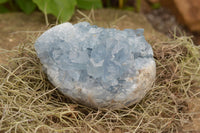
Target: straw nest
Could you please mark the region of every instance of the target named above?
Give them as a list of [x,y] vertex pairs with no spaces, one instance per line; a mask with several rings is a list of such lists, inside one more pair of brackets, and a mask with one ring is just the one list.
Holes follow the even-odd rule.
[[12,50],[5,50],[0,53],[9,56],[7,60],[7,65],[0,65],[0,132],[14,132],[18,133],[25,132],[51,133],[58,132],[62,133],[67,132],[89,132],[93,133],[100,132],[104,133],[109,132],[119,133],[124,132],[179,132],[184,131],[183,127],[191,122],[194,114],[192,113],[188,113],[189,107],[188,100],[195,98],[199,98],[200,68],[200,52],[199,54],[200,47],[194,45],[190,37],[184,36],[180,37],[175,37],[171,40],[165,42],[159,43],[150,42],[153,48],[157,66],[157,77],[152,90],[148,92],[144,98],[138,103],[128,108],[113,111],[107,110],[97,110],[89,108],[73,102],[63,96],[48,80],[42,69],[42,67],[34,49],[34,40],[29,43],[23,44]]

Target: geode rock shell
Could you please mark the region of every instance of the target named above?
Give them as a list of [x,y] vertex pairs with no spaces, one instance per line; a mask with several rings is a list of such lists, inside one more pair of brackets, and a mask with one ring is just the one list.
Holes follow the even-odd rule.
[[36,40],[35,47],[38,56],[50,81],[52,82],[54,86],[59,88],[62,93],[80,103],[95,108],[102,108],[117,109],[134,104],[143,98],[146,93],[151,87],[156,75],[156,67],[151,46],[146,41],[143,35],[143,29],[139,29],[135,30],[129,29],[122,30],[101,28],[90,24],[86,22],[82,22],[74,25],[70,23],[64,23],[56,26],[46,31]]

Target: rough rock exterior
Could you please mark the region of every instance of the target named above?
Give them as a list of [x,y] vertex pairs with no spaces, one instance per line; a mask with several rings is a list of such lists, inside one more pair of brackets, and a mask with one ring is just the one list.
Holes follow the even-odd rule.
[[115,29],[106,29],[95,26],[91,26],[88,22],[84,22],[73,25],[66,23],[53,27],[41,35],[35,43],[35,49],[46,72],[50,81],[65,95],[85,105],[97,108],[104,108],[117,109],[131,105],[142,99],[151,86],[155,78],[156,69],[155,62],[153,58],[153,52],[151,47],[145,40],[143,34],[143,29],[132,30],[130,29],[126,29],[122,31]]

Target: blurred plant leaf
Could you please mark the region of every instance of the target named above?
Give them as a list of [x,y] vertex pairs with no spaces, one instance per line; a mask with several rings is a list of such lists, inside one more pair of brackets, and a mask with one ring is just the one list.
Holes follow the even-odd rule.
[[126,7],[125,6],[124,10],[133,11],[135,10],[135,8],[130,6]]
[[151,5],[152,9],[159,9],[161,7],[160,3],[155,3]]
[[141,8],[141,0],[136,0],[136,11],[139,12],[140,12]]
[[124,7],[124,0],[118,0],[120,10],[121,9]]
[[33,0],[33,2],[37,4],[38,7],[43,13],[48,14],[52,14],[57,17],[60,21],[65,22],[63,21],[68,21],[70,19],[74,12],[75,7],[77,3],[76,0]]
[[10,11],[5,7],[2,5],[0,5],[0,13],[6,13]]
[[94,9],[101,8],[102,8],[102,1],[100,0],[77,0],[77,4],[78,8],[87,9],[88,10],[94,8]]
[[15,0],[17,5],[18,5],[21,10],[27,14],[29,14],[35,10],[36,6],[36,4],[31,1],[33,0]]
[[0,4],[3,3],[7,2],[9,0],[0,0]]

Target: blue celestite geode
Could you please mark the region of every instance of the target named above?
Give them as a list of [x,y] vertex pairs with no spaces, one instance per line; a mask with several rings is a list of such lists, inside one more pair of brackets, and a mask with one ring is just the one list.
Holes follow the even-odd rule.
[[53,84],[54,86],[58,87],[61,92],[67,96],[83,104],[94,107],[103,108],[118,109],[122,107],[131,105],[143,98],[147,90],[151,89],[151,86],[155,78],[156,67],[151,46],[146,41],[143,35],[143,29],[132,30],[132,29],[119,30],[115,29],[108,29],[97,27],[86,22],[82,22],[74,25],[70,23],[63,23],[52,28],[43,33],[37,40],[35,44],[35,49],[49,79]]

